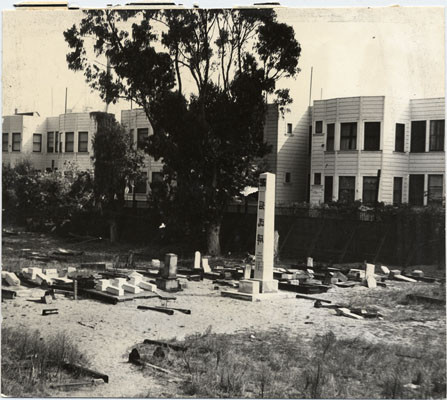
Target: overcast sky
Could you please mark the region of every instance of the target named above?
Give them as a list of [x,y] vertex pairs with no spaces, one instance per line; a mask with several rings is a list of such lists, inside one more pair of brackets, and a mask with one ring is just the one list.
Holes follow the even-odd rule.
[[[391,7],[387,8],[338,8],[328,9],[290,8],[277,10],[279,19],[293,26],[298,40],[303,48],[300,62],[301,72],[296,79],[281,81],[280,86],[290,88],[294,102],[292,110],[307,106],[309,100],[310,70],[313,65],[313,82],[312,99],[368,95],[392,95],[406,98],[443,97],[445,85],[444,9],[440,8]],[[22,111],[38,110],[44,116],[57,115],[64,112],[65,87],[68,87],[68,108],[81,112],[86,105],[96,110],[104,110],[105,106],[96,94],[92,93],[84,81],[83,73],[69,72],[65,58],[68,50],[62,32],[83,16],[79,11],[17,11],[3,11],[3,115],[13,114],[15,107]],[[110,111],[115,112],[123,108],[130,108],[129,103],[110,107]]]

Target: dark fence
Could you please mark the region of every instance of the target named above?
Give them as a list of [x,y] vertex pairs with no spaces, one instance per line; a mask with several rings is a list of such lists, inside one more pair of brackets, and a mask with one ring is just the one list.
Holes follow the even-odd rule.
[[[425,208],[415,209],[406,207],[395,209],[366,210],[351,208],[330,209],[301,207],[276,210],[275,228],[279,234],[279,256],[283,259],[302,261],[311,255],[315,260],[334,263],[367,261],[402,266],[422,264],[438,265],[441,269],[445,264],[445,210]],[[225,251],[254,251],[256,223],[256,214],[241,212],[226,215],[222,229],[222,246]]]

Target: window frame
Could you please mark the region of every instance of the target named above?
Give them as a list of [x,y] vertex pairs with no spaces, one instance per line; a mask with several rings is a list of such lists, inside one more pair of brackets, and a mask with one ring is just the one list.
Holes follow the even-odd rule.
[[[424,205],[425,191],[424,187],[425,183],[425,175],[423,174],[410,174],[409,176],[408,193],[408,203],[411,205],[418,206],[422,206]],[[412,182],[413,184],[417,183],[419,184],[421,189],[421,193],[412,193]],[[421,177],[422,179],[422,186],[421,184],[420,186],[421,182],[416,182],[415,180],[417,176],[419,180]]]
[[[2,152],[9,152],[9,132],[2,132]],[[6,147],[5,144],[5,136],[6,138]]]
[[291,123],[287,123],[286,126],[286,134],[288,135],[292,135],[293,133],[293,124]]
[[[428,176],[427,189],[427,205],[442,205],[443,201],[444,180],[444,176],[441,174],[429,174]],[[440,189],[440,193],[439,197],[432,200],[432,193],[433,187]],[[437,186],[431,185],[431,180],[434,178],[440,178],[441,180],[441,185],[435,185]]]
[[[410,153],[426,153],[426,140],[427,120],[416,120],[411,122],[411,131]],[[419,132],[416,128],[420,124],[421,128]],[[424,135],[419,138],[418,139],[417,134]],[[423,142],[423,147],[421,146]],[[423,130],[422,128],[423,125]]]
[[[363,203],[367,205],[373,205],[377,203],[378,198],[377,194],[378,194],[379,176],[363,176],[362,197],[362,203]],[[373,190],[370,186],[366,192],[366,190],[367,184],[366,180],[374,180],[375,186]],[[370,184],[369,182],[368,185]],[[373,193],[372,195],[370,194]]]
[[[32,152],[35,153],[41,153],[42,151],[42,134],[36,133],[34,133],[33,136],[33,140],[32,144],[33,148]],[[35,150],[35,145],[38,144],[39,146],[39,150]],[[39,141],[37,142],[36,143],[35,138],[39,138]]]
[[[357,150],[357,122],[342,122],[344,123],[340,123],[340,151],[348,151]],[[350,127],[348,135],[343,136],[344,132],[343,128],[347,128],[345,127]],[[344,144],[346,141],[347,138],[348,144],[347,148],[344,148]]]
[[319,121],[315,121],[315,134],[322,134],[323,132],[323,121],[321,120],[317,120]]
[[285,172],[284,177],[284,183],[286,184],[290,184],[291,182],[291,172]]
[[[50,131],[48,132],[47,133],[47,153],[54,153],[55,151],[55,133],[54,131]],[[51,148],[50,146],[51,143]],[[50,139],[51,137],[51,141]]]
[[[78,153],[87,153],[89,152],[88,147],[88,137],[89,132],[87,131],[79,131],[78,134]],[[81,136],[84,136],[82,135],[86,135],[86,139],[85,140],[81,140]],[[85,143],[85,150],[83,150],[81,149],[81,145],[84,145]]]
[[[403,198],[403,177],[394,177],[393,180],[393,205],[398,205],[402,204]],[[396,185],[396,182],[400,182],[400,185]],[[398,196],[395,194],[399,194]],[[398,199],[396,198],[399,197]]]
[[[65,153],[73,153],[74,151],[74,143],[75,139],[74,136],[74,132],[65,132]],[[71,144],[71,150],[67,148],[69,148],[68,144]],[[72,139],[70,140],[69,141],[69,136]]]
[[[444,151],[445,141],[445,122],[444,118],[439,120],[430,120],[429,130],[430,128],[429,137],[429,151]],[[437,126],[439,122],[440,131],[437,135],[433,134],[434,129],[433,129],[436,124]]]
[[[333,185],[334,177],[331,175],[325,175],[324,180],[324,203],[326,203],[326,204],[333,201]],[[331,197],[330,198],[328,201],[327,197]],[[329,183],[330,180],[330,185]],[[330,187],[330,191],[329,189]]]
[[323,175],[319,172],[315,172],[314,175],[314,185],[321,185],[321,175]]
[[[356,182],[356,177],[354,176],[339,176],[338,197],[338,201],[344,203],[348,204],[352,204],[355,200]],[[351,192],[352,190],[352,200],[350,199],[349,198],[346,202],[342,197],[342,190]],[[348,180],[352,182],[353,184],[353,188],[342,188],[342,181],[348,182]]]
[[[363,151],[381,151],[381,121],[364,121],[364,136]],[[372,127],[378,125],[378,129],[377,133],[374,128],[374,132],[370,131]]]
[[[335,123],[328,123],[326,126],[326,151],[334,151],[335,149]],[[331,146],[328,145],[331,143]],[[331,139],[331,141],[328,140]]]
[[[13,132],[12,135],[12,152],[21,152],[22,137],[22,133],[20,132]],[[17,143],[18,145],[18,149],[14,147]],[[17,136],[19,139],[17,142],[15,139]]]
[[[395,142],[394,151],[396,152],[405,153],[405,124],[403,123],[396,123],[395,126]],[[398,134],[400,136],[401,134],[402,138],[398,138]],[[402,145],[398,147],[398,143]],[[402,132],[401,130],[397,128],[402,128]]]

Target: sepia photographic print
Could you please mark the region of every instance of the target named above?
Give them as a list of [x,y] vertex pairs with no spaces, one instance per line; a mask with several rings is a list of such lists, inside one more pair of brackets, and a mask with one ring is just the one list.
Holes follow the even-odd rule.
[[298,7],[267,3],[223,8],[165,2],[79,7],[63,2],[24,2],[2,11],[2,218],[1,393],[3,397],[167,398],[446,399],[445,184],[445,10],[441,7]]

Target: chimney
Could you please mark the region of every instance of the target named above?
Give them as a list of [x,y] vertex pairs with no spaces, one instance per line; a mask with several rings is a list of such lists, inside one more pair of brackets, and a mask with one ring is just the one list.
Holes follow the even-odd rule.
[[18,109],[16,107],[15,109],[15,115],[19,114],[18,113]]

